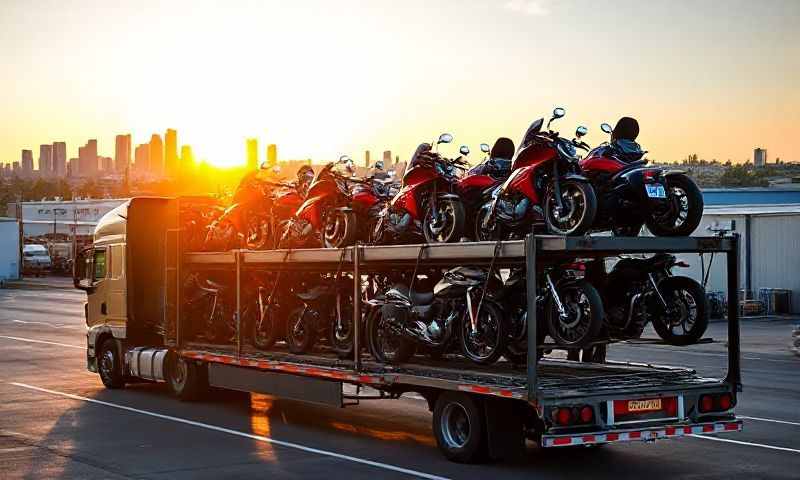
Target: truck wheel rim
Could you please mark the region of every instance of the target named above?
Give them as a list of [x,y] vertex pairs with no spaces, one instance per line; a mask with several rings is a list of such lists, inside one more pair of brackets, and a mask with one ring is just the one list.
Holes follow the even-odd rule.
[[173,380],[176,386],[181,386],[184,384],[186,377],[186,364],[184,358],[180,358],[176,361],[173,376]]
[[464,447],[469,440],[471,431],[469,417],[464,407],[457,403],[450,403],[445,407],[441,417],[441,423],[440,427],[443,435],[443,438],[448,447],[452,449],[459,449]]
[[106,350],[103,354],[100,360],[100,371],[103,378],[108,379],[112,378],[113,374],[114,364],[114,353],[110,350]]

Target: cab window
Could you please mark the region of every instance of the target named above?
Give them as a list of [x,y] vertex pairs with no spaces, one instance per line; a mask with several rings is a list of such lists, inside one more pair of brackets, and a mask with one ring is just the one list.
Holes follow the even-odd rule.
[[103,280],[106,276],[106,253],[105,249],[96,249],[93,254],[93,259],[94,271],[93,280],[96,282]]

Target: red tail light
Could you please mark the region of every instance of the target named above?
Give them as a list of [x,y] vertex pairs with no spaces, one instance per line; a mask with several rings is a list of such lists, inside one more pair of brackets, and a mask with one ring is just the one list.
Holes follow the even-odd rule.
[[556,420],[558,424],[564,426],[568,425],[572,423],[572,413],[570,409],[566,408],[558,408],[556,415]]
[[652,170],[644,170],[643,175],[644,181],[647,183],[651,183],[656,181],[660,173],[660,170],[654,169],[650,169]]
[[719,397],[719,404],[720,410],[724,410],[722,411],[729,410],[732,406],[733,402],[732,400],[732,396],[729,394],[724,394]]
[[700,411],[704,413],[709,412],[713,410],[714,404],[713,397],[710,395],[704,395],[700,397]]
[[585,406],[581,408],[580,413],[580,418],[582,423],[590,423],[593,419],[593,409],[589,406]]

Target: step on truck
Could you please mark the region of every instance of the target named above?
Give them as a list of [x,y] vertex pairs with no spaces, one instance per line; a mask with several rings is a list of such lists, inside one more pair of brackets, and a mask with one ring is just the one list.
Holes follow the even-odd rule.
[[[183,252],[180,213],[189,199],[135,198],[104,216],[95,229],[93,245],[82,253],[75,269],[75,286],[86,291],[87,365],[111,389],[133,382],[166,382],[175,395],[184,400],[196,398],[209,386],[270,395],[342,408],[368,400],[391,400],[411,391],[425,398],[433,415],[432,428],[441,451],[448,459],[461,462],[506,458],[524,452],[526,438],[545,448],[598,445],[618,442],[649,441],[690,435],[741,431],[742,423],[733,413],[741,387],[738,307],[738,237],[734,236],[671,238],[649,237],[558,237],[529,235],[525,240],[431,245],[359,246],[338,249],[202,252]],[[484,367],[456,357],[435,360],[419,354],[399,366],[376,363],[364,350],[363,332],[355,328],[353,358],[341,359],[322,348],[305,355],[293,354],[280,342],[267,351],[255,348],[241,319],[243,290],[250,275],[280,271],[347,272],[353,280],[354,298],[363,298],[364,277],[389,270],[412,270],[416,266],[451,268],[458,265],[528,269],[528,352],[554,347],[537,343],[535,264],[557,258],[610,258],[622,254],[656,253],[719,252],[726,258],[728,311],[727,372],[723,378],[707,378],[686,367],[616,362],[590,363],[527,355],[527,364],[521,367],[502,361]],[[188,334],[199,319],[187,311],[185,278],[192,272],[217,272],[235,297],[235,335],[217,342],[200,341]],[[367,304],[354,301],[354,320],[360,319]]]

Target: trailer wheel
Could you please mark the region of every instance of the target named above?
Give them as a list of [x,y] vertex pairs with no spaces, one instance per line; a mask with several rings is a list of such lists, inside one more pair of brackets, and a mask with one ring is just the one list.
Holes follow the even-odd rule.
[[97,359],[97,369],[102,382],[106,388],[113,389],[123,388],[125,384],[121,359],[114,339],[109,337],[102,342]]
[[166,363],[167,369],[167,381],[173,394],[181,400],[186,401],[197,400],[208,388],[207,365],[197,365],[194,361],[189,361],[171,352],[169,358]]
[[487,456],[485,424],[484,414],[480,406],[473,397],[467,394],[458,392],[445,392],[437,399],[433,414],[433,428],[437,442],[439,448],[447,459],[459,463],[475,463],[485,460]]

